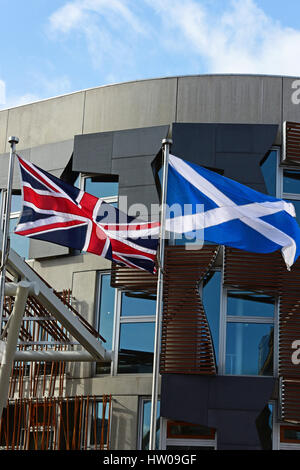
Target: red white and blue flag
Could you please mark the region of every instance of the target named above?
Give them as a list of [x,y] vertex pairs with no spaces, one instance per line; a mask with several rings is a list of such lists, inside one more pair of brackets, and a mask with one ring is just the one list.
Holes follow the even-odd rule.
[[154,273],[158,240],[159,222],[141,222],[119,210],[112,205],[61,180],[22,158],[18,156],[21,173],[23,196],[23,208],[15,233],[24,236],[57,244],[86,252],[90,252],[104,257],[119,264],[148,271]]

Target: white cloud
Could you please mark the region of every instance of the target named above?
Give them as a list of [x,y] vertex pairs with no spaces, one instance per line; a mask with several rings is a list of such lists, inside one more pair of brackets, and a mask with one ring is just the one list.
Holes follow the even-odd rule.
[[[49,31],[53,39],[65,37],[66,39],[70,33],[77,34],[83,37],[91,62],[95,69],[104,71],[108,77],[111,73],[115,74],[117,69],[121,70],[132,67],[135,62],[135,52],[139,46],[137,38],[146,37],[149,33],[149,27],[147,22],[141,20],[139,13],[140,10],[132,0],[74,0],[68,2],[62,7],[54,12],[49,19]],[[137,13],[133,12],[137,9]]]
[[[300,75],[300,63],[297,59],[300,42],[300,30],[286,27],[279,22],[266,15],[256,0],[228,0],[221,3],[222,7],[209,0],[141,0],[137,2],[133,0],[69,0],[64,6],[54,12],[49,19],[49,25],[54,38],[68,38],[70,34],[83,36],[92,65],[106,77],[113,76],[122,79],[122,71],[131,71],[131,80],[134,73],[140,78],[145,76],[145,57],[150,57],[157,77],[168,69],[172,74],[172,69],[168,67],[168,52],[174,62],[177,58],[176,75],[180,68],[180,64],[194,64],[188,73],[240,73],[290,75]],[[182,66],[182,75],[187,72]]]
[[300,30],[285,27],[278,22],[267,16],[254,0],[231,0],[223,11],[217,15],[215,10],[210,10],[204,7],[204,2],[193,0],[145,0],[155,8],[158,15],[162,18],[164,25],[177,43],[183,42],[200,58],[205,59],[207,72],[212,73],[243,73],[291,75],[300,75],[300,64],[297,59],[300,42]]

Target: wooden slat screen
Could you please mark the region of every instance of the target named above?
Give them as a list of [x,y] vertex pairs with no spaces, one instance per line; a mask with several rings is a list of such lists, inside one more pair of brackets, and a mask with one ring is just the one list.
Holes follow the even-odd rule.
[[164,297],[160,366],[161,373],[216,374],[216,367],[213,344],[208,323],[199,293],[199,283],[213,264],[218,252],[218,247],[210,245],[200,250],[186,250],[183,246],[167,247],[165,255]]
[[152,274],[146,271],[125,267],[112,263],[111,274],[111,286],[117,288],[121,290],[150,293],[152,294],[156,293],[157,287],[157,275]]
[[[108,394],[101,397],[91,396],[84,397],[80,396],[65,398],[57,397],[38,399],[21,399],[8,403],[0,420],[0,450],[108,450],[110,441],[110,423],[112,398]],[[98,414],[97,405],[100,401],[102,405],[102,416]]]
[[284,144],[285,150],[283,157],[283,162],[291,165],[296,164],[300,164],[300,123],[292,122],[285,122],[285,128],[284,130],[285,140]]
[[281,380],[282,387],[279,391],[281,398],[281,418],[286,421],[300,423],[300,364],[292,363],[292,355],[294,351],[292,347],[293,342],[300,339],[300,259],[293,265],[291,271],[288,271],[279,252],[268,254],[255,254],[229,248],[225,249],[225,260],[224,281],[225,285],[267,293],[276,296],[279,302],[279,376]]

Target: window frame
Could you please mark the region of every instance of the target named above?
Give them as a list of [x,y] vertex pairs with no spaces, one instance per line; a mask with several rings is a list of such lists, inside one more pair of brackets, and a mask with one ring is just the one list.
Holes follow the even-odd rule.
[[167,433],[168,425],[168,420],[165,418],[161,418],[160,435],[160,450],[167,450],[172,451],[172,449],[167,449],[167,447],[172,445],[176,446],[199,447],[212,447],[211,451],[212,450],[217,450],[217,429],[215,432],[214,438],[192,438],[188,437],[184,438],[174,438],[168,437]]
[[[279,304],[278,297],[274,296],[274,317],[252,316],[227,315],[227,297],[228,291],[235,291],[237,292],[244,291],[244,289],[239,289],[233,286],[224,286],[224,282],[222,282],[222,288],[220,312],[219,360],[218,371],[218,375],[237,376],[266,377],[265,376],[245,374],[230,374],[226,372],[226,357],[227,335],[227,327],[228,323],[264,324],[268,324],[272,323],[274,326],[274,344],[273,367],[273,372],[272,376],[278,377],[278,357],[279,335],[279,327],[278,320]],[[254,296],[257,293],[253,291]],[[224,270],[223,272],[223,279],[224,277]]]
[[[85,191],[85,183],[88,178],[99,177],[99,174],[93,173],[80,173],[79,176],[79,188],[81,191]],[[113,196],[101,197],[102,200],[109,204],[116,203],[118,203],[119,199],[118,192],[117,194]],[[112,181],[106,181],[109,182],[114,182]]]
[[[116,288],[116,309],[115,316],[116,320],[114,340],[114,356],[113,375],[119,375],[124,376],[137,374],[135,373],[122,373],[118,372],[119,358],[120,337],[121,329],[121,324],[146,323],[155,323],[156,317],[155,315],[143,315],[121,316],[122,308],[122,294],[126,294],[124,293],[127,292]],[[148,376],[153,374],[147,372],[143,373],[137,373],[139,374],[148,375]]]

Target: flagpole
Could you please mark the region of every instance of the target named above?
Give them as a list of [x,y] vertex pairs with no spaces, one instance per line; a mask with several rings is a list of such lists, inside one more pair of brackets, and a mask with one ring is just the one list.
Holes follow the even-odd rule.
[[156,305],[156,319],[155,326],[154,347],[153,370],[152,390],[151,401],[150,429],[149,440],[149,450],[155,450],[156,444],[156,421],[157,411],[159,376],[160,347],[161,337],[161,327],[163,298],[163,280],[164,260],[165,238],[165,222],[166,210],[167,188],[168,172],[169,148],[172,143],[172,139],[165,139],[162,141],[163,159],[162,192],[161,197],[160,226],[159,260]]
[[11,208],[12,189],[13,183],[14,161],[16,150],[16,145],[20,140],[16,137],[12,136],[7,140],[10,144],[10,155],[9,160],[8,179],[6,193],[6,198],[4,204],[2,215],[4,218],[4,222],[1,223],[1,229],[3,226],[2,250],[1,254],[0,277],[0,336],[2,333],[2,328],[4,305],[5,280],[6,276],[6,264],[9,248],[9,228]]

